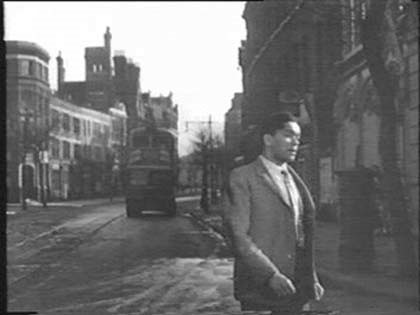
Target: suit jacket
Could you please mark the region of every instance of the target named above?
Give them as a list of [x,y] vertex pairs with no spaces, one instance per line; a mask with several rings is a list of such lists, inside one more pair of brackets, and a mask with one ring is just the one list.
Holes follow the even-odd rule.
[[[225,198],[225,207],[224,220],[232,244],[232,248],[235,256],[234,273],[234,294],[236,299],[248,305],[261,305],[273,308],[290,304],[297,296],[278,297],[268,285],[268,280],[278,270],[292,280],[295,280],[296,248],[296,239],[293,210],[259,158],[252,163],[236,168],[231,172]],[[315,205],[308,189],[296,172],[288,165],[288,170],[293,177],[302,199],[303,213],[303,229],[305,237],[303,255],[304,273],[299,275],[301,282],[299,296],[305,303],[310,299],[314,298],[314,283],[317,279],[314,263],[313,252],[313,241]]]

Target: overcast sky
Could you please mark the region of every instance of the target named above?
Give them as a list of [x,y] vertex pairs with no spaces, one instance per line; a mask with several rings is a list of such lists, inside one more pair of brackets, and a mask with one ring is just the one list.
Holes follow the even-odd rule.
[[194,131],[185,132],[185,121],[201,121],[208,120],[210,114],[215,122],[214,127],[220,130],[223,126],[224,114],[230,107],[233,94],[242,91],[241,72],[238,63],[238,50],[240,43],[246,36],[245,23],[241,16],[246,2],[78,2],[10,2],[4,1],[5,14],[5,40],[23,40],[37,43],[50,53],[50,83],[52,88],[56,89],[56,57],[61,50],[66,70],[66,81],[81,81],[85,80],[84,59],[84,48],[91,46],[102,46],[105,30],[108,25],[112,34],[111,51],[124,50],[126,56],[141,66],[141,87],[143,91],[151,91],[152,95],[167,94],[172,90],[174,102],[179,105],[180,154],[182,155],[191,150],[188,144],[193,137]]

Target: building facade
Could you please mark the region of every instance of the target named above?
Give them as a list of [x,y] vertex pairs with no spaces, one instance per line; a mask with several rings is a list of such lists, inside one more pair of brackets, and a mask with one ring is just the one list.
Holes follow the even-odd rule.
[[128,128],[130,129],[139,125],[144,112],[141,101],[140,67],[132,61],[124,56],[124,52],[116,51],[112,57],[111,48],[111,43],[112,35],[108,26],[104,35],[104,42],[103,46],[89,47],[85,47],[85,70],[86,76],[84,81],[65,81],[65,72],[64,61],[60,53],[57,59],[57,76],[58,80],[57,85],[58,87],[57,96],[74,104],[106,113],[117,103],[124,103],[128,114]]
[[131,129],[137,126],[141,120],[144,120],[145,112],[142,102],[141,94],[140,75],[140,67],[131,60],[126,58],[123,52],[119,51],[115,53],[113,59],[115,72],[113,80],[116,100],[125,104],[127,109],[129,119],[128,122],[128,129]]
[[243,76],[244,98],[242,111],[243,147],[245,162],[252,160],[260,153],[262,144],[258,134],[258,127],[266,117],[276,112],[286,110],[291,112],[299,119],[302,129],[302,146],[295,166],[310,184],[317,201],[320,200],[320,184],[319,159],[329,155],[332,144],[331,124],[334,99],[330,91],[334,89],[334,82],[331,70],[340,53],[340,39],[341,31],[339,7],[326,2],[305,2],[304,6],[296,7],[296,1],[287,1],[248,2],[243,13],[247,29],[247,37],[239,49],[239,62],[242,68]]
[[7,133],[7,179],[7,201],[12,202],[19,202],[23,197],[33,199],[39,198],[43,188],[43,171],[40,159],[40,152],[46,150],[48,143],[48,117],[50,98],[49,75],[49,54],[41,47],[34,43],[22,41],[6,41],[6,65],[7,75],[6,79],[7,99],[7,115],[6,119]]
[[158,95],[160,96],[152,96],[150,91],[146,93],[142,93],[142,100],[145,112],[145,121],[150,122],[160,128],[164,128],[174,130],[178,130],[178,105],[174,104],[172,98],[172,93],[169,93],[168,96]]
[[126,116],[124,104],[118,104],[106,113],[82,107],[53,96],[51,100],[50,113],[52,126],[49,155],[49,192],[50,200],[86,198],[106,196],[109,192],[113,169],[119,166],[124,157],[122,151],[126,141]]
[[[337,97],[334,106],[334,124],[336,128],[336,138],[334,148],[332,165],[334,172],[348,171],[362,167],[375,170],[381,174],[383,170],[383,158],[380,145],[381,141],[381,102],[377,90],[372,81],[372,77],[365,58],[361,41],[361,23],[366,13],[367,1],[347,1],[347,6],[343,6],[343,43],[342,58],[337,64],[337,71],[339,75]],[[410,215],[411,222],[418,222],[418,73],[418,13],[413,2],[412,7],[396,6],[394,14],[399,16],[396,20],[398,39],[402,57],[395,104],[397,112],[397,134],[388,137],[396,136],[397,146],[397,158],[401,169]],[[418,236],[418,224],[412,224],[413,234]],[[338,185],[338,177],[333,177],[334,187]],[[335,197],[336,201],[340,197],[337,192]]]
[[235,93],[233,98],[231,102],[231,107],[225,115],[225,121],[224,132],[226,155],[225,165],[228,172],[231,169],[237,164],[239,163],[242,156],[241,148],[242,124],[241,125],[242,117],[242,109],[243,97],[242,93]]

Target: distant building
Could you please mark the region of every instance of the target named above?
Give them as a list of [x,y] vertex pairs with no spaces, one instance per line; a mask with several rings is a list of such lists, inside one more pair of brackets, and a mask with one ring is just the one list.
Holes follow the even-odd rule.
[[145,110],[145,120],[150,121],[158,127],[176,130],[179,128],[177,126],[178,122],[178,105],[173,104],[172,93],[167,96],[151,96],[150,92],[142,93],[142,99]]
[[225,115],[225,125],[224,129],[225,135],[226,161],[226,165],[227,171],[238,165],[242,156],[241,148],[242,134],[242,115],[243,93],[235,93],[231,103],[231,107]]
[[113,80],[116,101],[126,104],[129,119],[128,122],[128,129],[136,127],[143,118],[144,120],[144,109],[142,104],[140,80],[140,67],[125,57],[122,52],[116,52],[113,58],[114,61],[115,73]]
[[63,199],[86,198],[98,196],[105,196],[108,192],[112,167],[122,159],[120,150],[126,142],[126,116],[124,104],[119,104],[109,110],[109,114],[76,105],[56,97],[51,97],[51,119],[52,127],[51,134],[49,171],[50,195],[50,199]]
[[58,90],[57,95],[61,98],[77,105],[107,113],[110,108],[116,103],[121,102],[125,104],[128,115],[128,128],[132,128],[138,125],[142,115],[141,100],[140,77],[140,67],[126,58],[123,54],[117,51],[116,55],[112,57],[111,50],[111,34],[108,26],[104,35],[104,45],[96,47],[85,47],[85,65],[86,77],[84,81],[65,81],[65,71],[64,62],[60,53],[57,59],[57,66]]
[[7,198],[9,202],[18,202],[21,198],[22,175],[24,174],[25,192],[26,198],[36,199],[40,198],[42,178],[39,156],[40,152],[46,149],[48,142],[48,117],[50,97],[49,76],[49,55],[46,50],[34,43],[23,41],[6,41],[6,54],[7,74],[6,81],[7,111],[6,124],[7,150],[6,154],[7,160]]

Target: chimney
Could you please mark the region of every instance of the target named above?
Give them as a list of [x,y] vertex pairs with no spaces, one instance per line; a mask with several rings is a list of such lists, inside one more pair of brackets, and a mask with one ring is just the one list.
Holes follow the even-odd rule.
[[111,40],[112,36],[110,32],[110,27],[107,27],[106,29],[106,33],[104,35],[104,46],[107,50],[109,53],[110,55],[111,53]]
[[59,51],[59,54],[56,59],[57,61],[57,86],[58,94],[60,95],[62,91],[62,85],[64,81],[65,77],[65,69],[63,65],[63,59],[61,56],[61,51]]
[[106,28],[106,31],[104,35],[104,46],[107,53],[107,61],[106,70],[108,74],[108,79],[111,79],[112,75],[112,69],[111,50],[111,40],[112,36],[110,32],[110,28],[108,25]]

